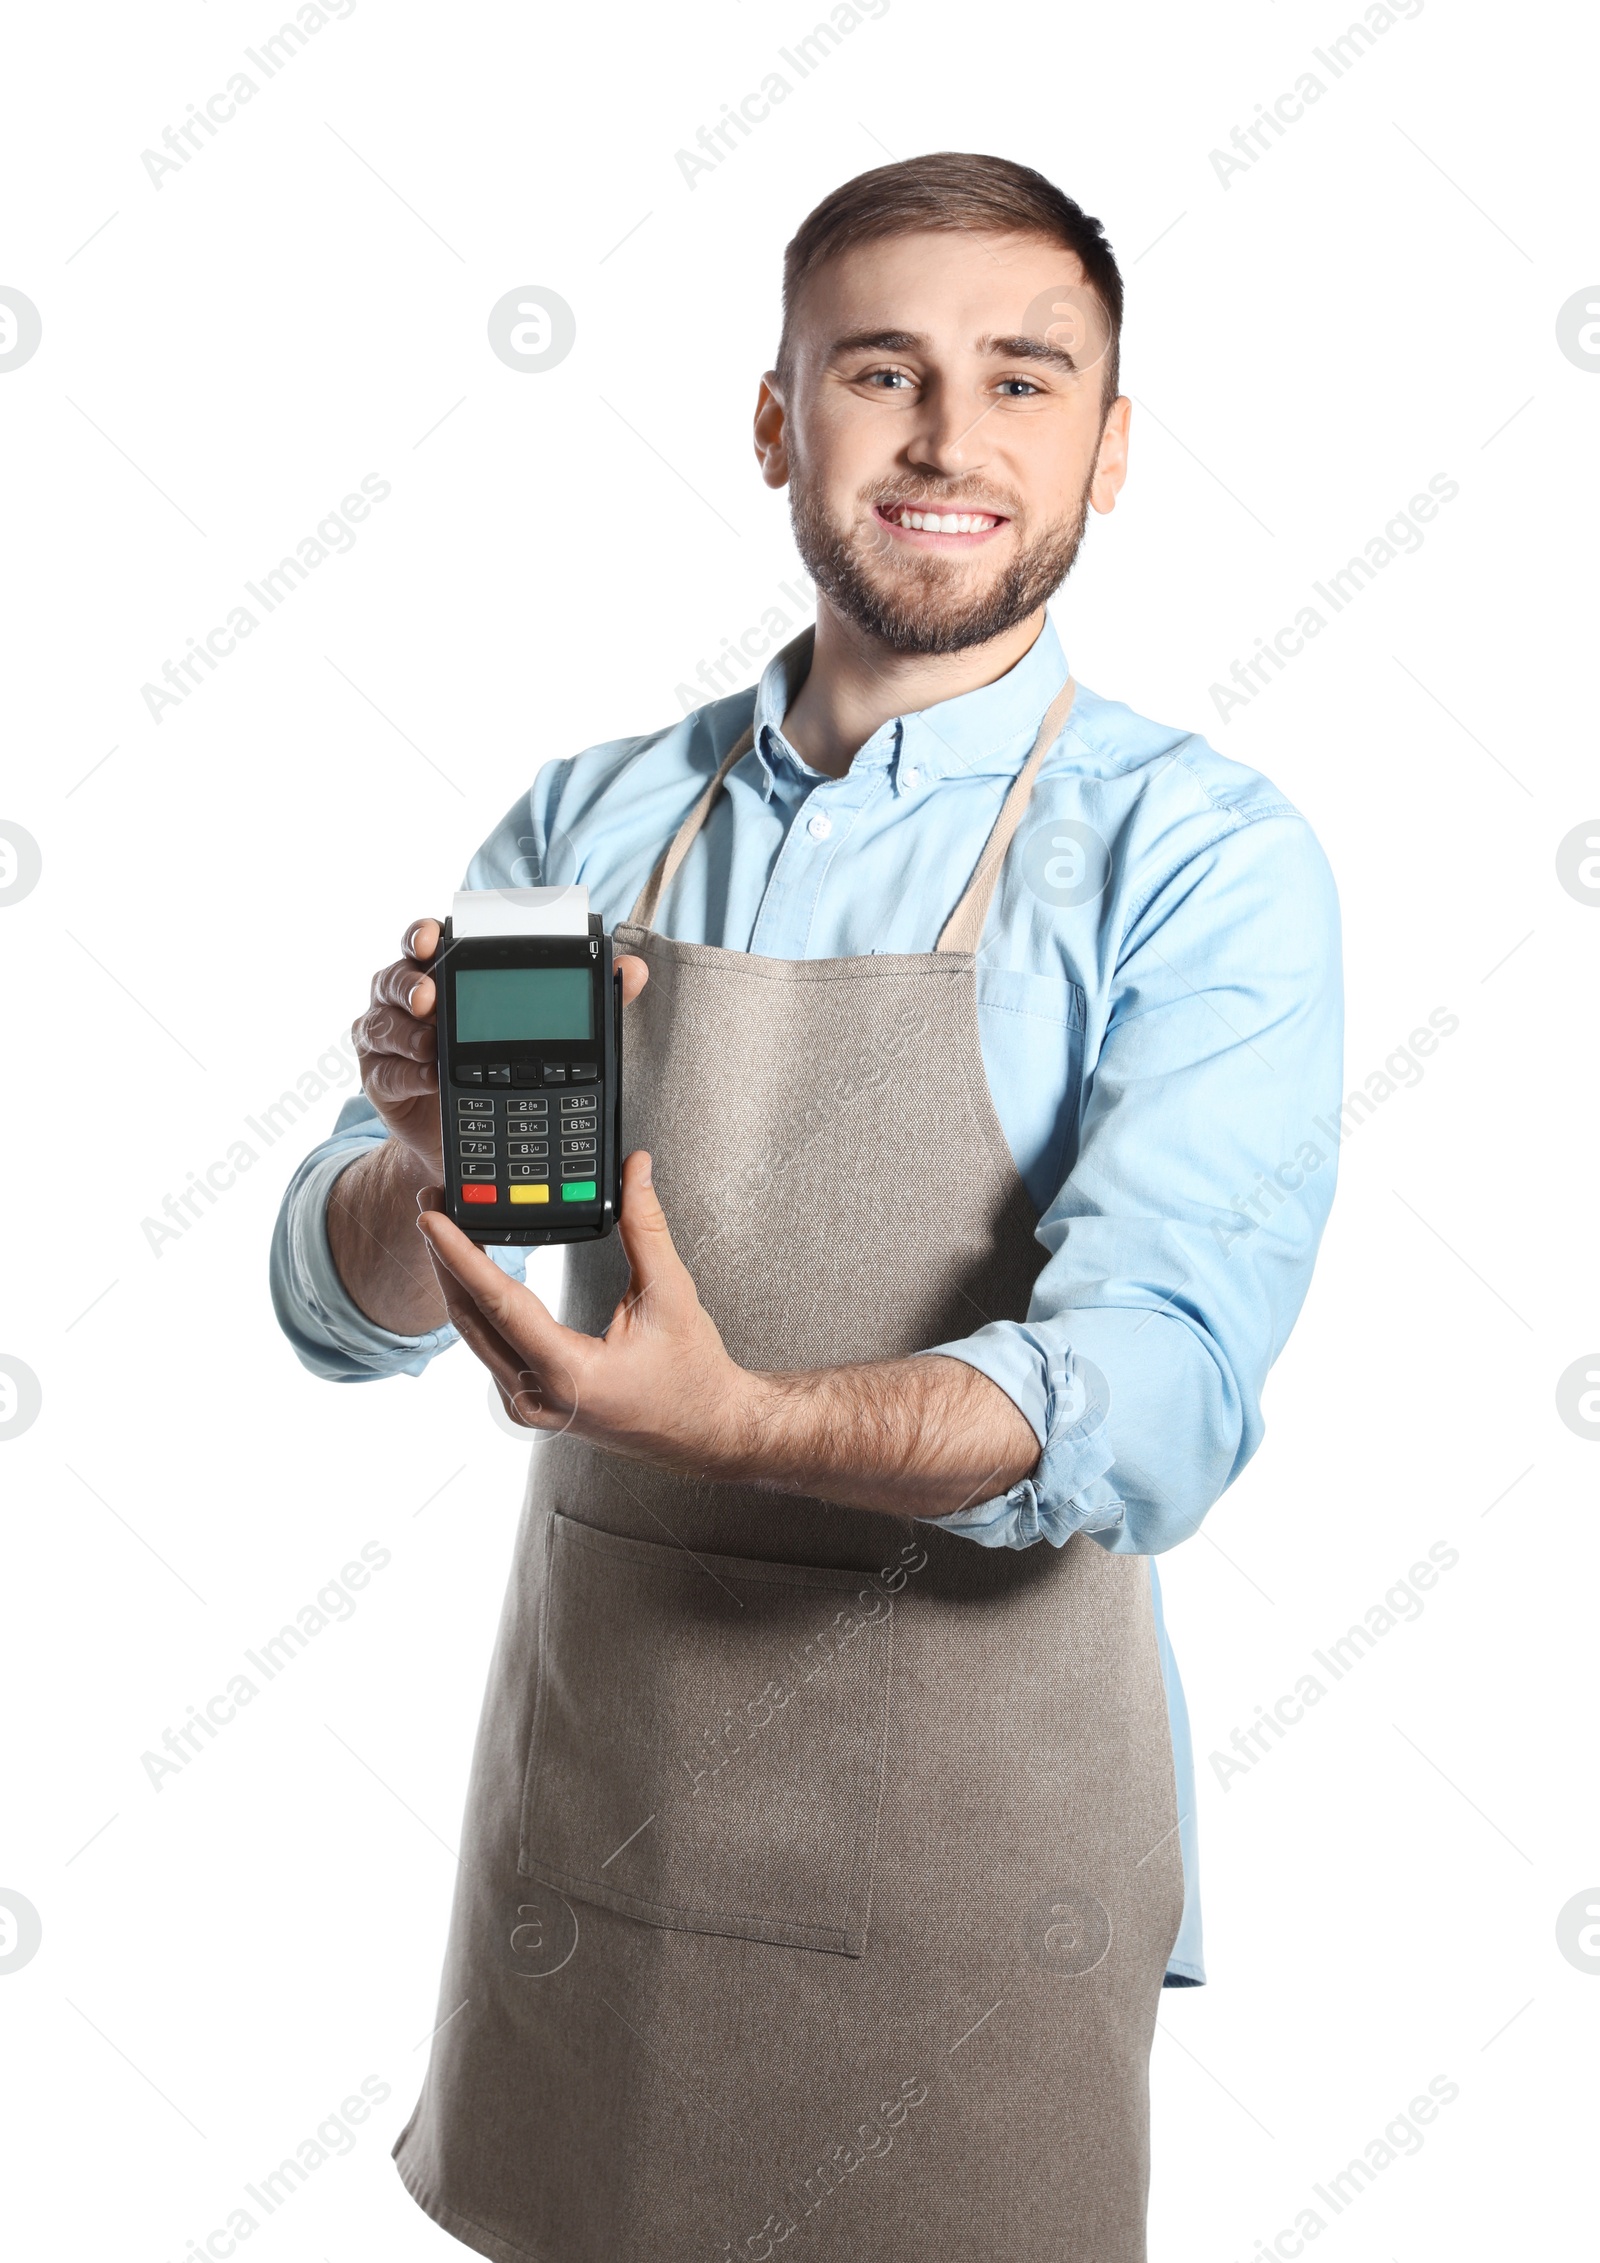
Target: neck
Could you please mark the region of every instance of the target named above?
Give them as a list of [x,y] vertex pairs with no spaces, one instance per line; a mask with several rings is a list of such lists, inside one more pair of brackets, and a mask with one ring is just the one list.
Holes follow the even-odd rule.
[[890,718],[922,710],[995,681],[1014,667],[1035,642],[1046,620],[1043,607],[1002,636],[958,652],[932,655],[894,652],[840,616],[819,592],[813,664],[783,721],[784,736],[814,769],[835,777],[844,775],[860,747]]

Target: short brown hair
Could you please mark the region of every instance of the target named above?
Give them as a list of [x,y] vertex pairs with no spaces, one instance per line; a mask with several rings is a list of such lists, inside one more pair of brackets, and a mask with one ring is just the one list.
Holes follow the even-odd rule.
[[1103,405],[1108,407],[1119,389],[1119,341],[1123,312],[1123,282],[1102,225],[1036,170],[1007,159],[981,154],[942,152],[897,162],[858,175],[837,188],[807,216],[784,252],[783,321],[776,366],[786,380],[792,367],[791,320],[803,283],[818,267],[856,245],[923,230],[977,230],[1044,235],[1074,252],[1109,321],[1110,337],[1103,375]]

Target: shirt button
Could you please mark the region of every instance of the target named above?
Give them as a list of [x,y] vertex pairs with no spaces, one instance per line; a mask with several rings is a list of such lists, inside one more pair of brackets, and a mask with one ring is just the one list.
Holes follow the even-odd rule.
[[815,813],[808,819],[807,828],[809,835],[816,840],[824,840],[830,836],[833,828],[831,819],[823,813]]
[[914,765],[902,769],[900,773],[900,781],[905,788],[914,789],[920,784],[920,770]]

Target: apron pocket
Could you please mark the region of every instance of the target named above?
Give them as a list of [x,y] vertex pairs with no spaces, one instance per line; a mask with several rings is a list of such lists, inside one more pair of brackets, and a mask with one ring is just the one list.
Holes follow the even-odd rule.
[[521,1811],[519,1871],[561,1891],[662,1927],[858,1955],[864,1954],[883,1769],[890,1669],[890,1598],[867,1573],[711,1555],[625,1538],[550,1512],[545,1536],[536,1697]]

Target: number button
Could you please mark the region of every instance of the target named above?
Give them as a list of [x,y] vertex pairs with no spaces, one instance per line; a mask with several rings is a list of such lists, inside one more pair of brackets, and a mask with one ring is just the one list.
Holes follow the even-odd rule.
[[547,1140],[511,1139],[508,1144],[508,1152],[512,1157],[537,1158],[548,1156],[549,1144]]
[[495,1152],[493,1139],[474,1138],[461,1140],[459,1144],[460,1153],[463,1157],[492,1158]]

